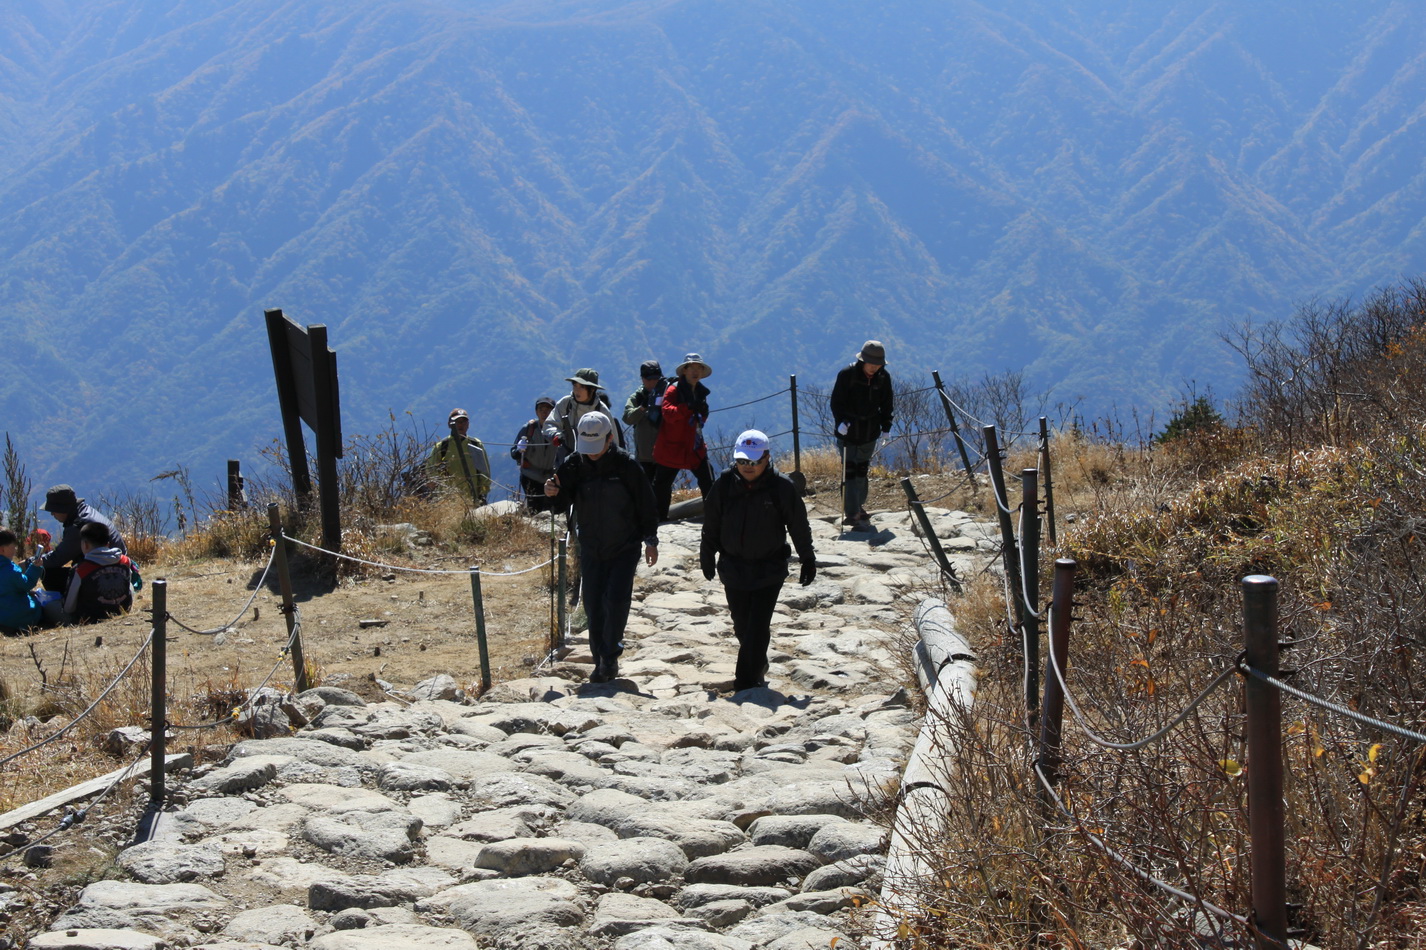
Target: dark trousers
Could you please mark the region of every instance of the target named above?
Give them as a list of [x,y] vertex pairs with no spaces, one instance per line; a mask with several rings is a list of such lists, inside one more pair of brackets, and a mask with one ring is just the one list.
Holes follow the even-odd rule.
[[[671,501],[672,487],[680,469],[668,467],[657,463],[652,483],[660,519],[667,520]],[[691,470],[697,483],[701,495],[706,497],[714,478],[710,465],[705,458],[697,468]]]
[[601,560],[591,556],[582,561],[582,595],[588,623],[591,652],[596,662],[601,665],[615,661],[619,653],[618,644],[622,639],[630,610],[633,584],[642,548],[635,546],[626,554],[622,554],[608,560]]
[[525,497],[524,502],[527,508],[533,511],[548,511],[553,505],[554,499],[544,496],[544,481],[526,477],[523,473],[520,477],[520,486]]
[[734,690],[750,688],[762,684],[770,638],[770,624],[782,583],[751,590],[742,590],[725,587],[725,595],[739,647],[734,682]]

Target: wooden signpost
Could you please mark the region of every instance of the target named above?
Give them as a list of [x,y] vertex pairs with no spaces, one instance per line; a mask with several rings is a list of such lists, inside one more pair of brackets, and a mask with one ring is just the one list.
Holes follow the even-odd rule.
[[295,492],[301,505],[310,506],[313,488],[300,422],[306,422],[315,435],[322,530],[322,547],[333,552],[341,551],[341,537],[337,459],[342,458],[339,396],[336,354],[327,344],[327,326],[319,324],[300,328],[279,309],[265,311],[280,408]]

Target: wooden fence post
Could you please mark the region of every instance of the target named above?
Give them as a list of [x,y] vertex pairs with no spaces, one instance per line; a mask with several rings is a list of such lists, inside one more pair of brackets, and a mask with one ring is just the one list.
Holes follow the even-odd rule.
[[1073,559],[1059,558],[1055,563],[1049,623],[1049,631],[1051,660],[1062,676],[1054,676],[1052,668],[1044,678],[1044,697],[1041,708],[1041,720],[1039,764],[1047,782],[1053,786],[1058,783],[1061,760],[1061,740],[1065,690],[1061,678],[1067,683],[1069,647],[1072,617],[1074,575],[1078,565]]
[[559,643],[561,647],[566,646],[567,616],[568,560],[567,561],[568,537],[560,537],[558,544],[558,588],[556,600],[557,604],[557,620]]
[[477,641],[481,673],[481,690],[482,694],[491,688],[491,676],[488,649],[480,570],[478,565],[472,565],[469,569],[471,581]]
[[939,396],[966,473],[971,482],[972,490],[976,488],[973,469],[953,411],[951,400],[945,390],[938,371],[932,371],[934,384]]
[[[1282,735],[1279,690],[1249,674],[1244,684],[1247,727],[1248,812],[1251,847],[1252,918],[1258,950],[1281,950],[1287,946]],[[1274,678],[1280,672],[1277,633],[1277,579],[1264,575],[1251,575],[1242,579],[1245,659],[1248,665]]]
[[167,618],[166,597],[167,581],[161,578],[152,583],[153,627],[150,657],[151,661],[151,686],[150,795],[149,808],[160,809],[165,799],[165,773],[167,720],[166,703],[166,622]]
[[1017,629],[1023,626],[1020,592],[1020,572],[1018,548],[1008,506],[1008,499],[995,426],[987,425],[982,428],[987,460],[1002,538],[1002,560],[1008,583],[1014,594],[1011,599],[1015,614],[1015,622]]
[[1043,489],[1045,501],[1045,515],[1047,524],[1049,541],[1052,546],[1057,545],[1053,488],[1052,481],[1050,444],[1046,417],[1041,416],[1039,422],[1041,442],[1040,455],[1040,467],[1043,478]]
[[294,669],[294,688],[299,693],[308,689],[308,683],[300,631],[297,627],[296,607],[286,550],[286,541],[281,524],[277,504],[273,503],[268,506],[271,536],[274,547],[274,564],[277,568],[282,604],[281,610],[284,614]]
[[241,471],[241,465],[239,460],[227,460],[227,485],[228,509],[234,511],[245,509],[247,505],[246,497],[244,491],[244,481]]
[[962,586],[944,551],[919,498],[909,478],[902,478],[901,484],[907,496],[911,509],[918,519],[928,543],[942,573],[956,592],[962,592]]
[[1038,506],[1037,469],[1027,468],[1021,472],[1022,498],[1021,512],[1022,520],[1021,545],[1020,550],[1022,589],[1014,593],[1023,600],[1022,625],[1024,642],[1026,674],[1025,693],[1027,716],[1026,722],[1030,733],[1034,734],[1039,703],[1040,679],[1040,619],[1038,615],[1039,591],[1038,561],[1039,557],[1040,529]]
[[800,493],[805,494],[806,484],[806,479],[801,470],[800,461],[800,428],[798,404],[797,378],[795,374],[789,377],[790,383],[791,405],[791,431],[793,442],[793,450],[794,460],[793,471],[789,476]]

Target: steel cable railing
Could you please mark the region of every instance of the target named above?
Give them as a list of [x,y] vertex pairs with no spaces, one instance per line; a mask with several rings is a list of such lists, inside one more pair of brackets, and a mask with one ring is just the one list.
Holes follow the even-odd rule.
[[156,631],[152,628],[137,652],[118,674],[88,707],[55,733],[28,747],[0,758],[0,767],[31,752],[57,741],[92,714],[137,663],[152,643]]

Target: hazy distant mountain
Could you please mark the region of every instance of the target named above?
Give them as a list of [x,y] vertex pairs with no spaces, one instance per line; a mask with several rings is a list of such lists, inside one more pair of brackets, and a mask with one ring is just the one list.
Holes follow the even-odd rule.
[[[519,0],[46,0],[0,7],[0,321],[12,365],[3,382],[5,422],[40,481],[135,482],[177,462],[216,477],[224,457],[248,459],[279,431],[261,310],[278,305],[301,323],[327,323],[340,360],[347,432],[374,431],[390,407],[439,422],[454,403],[473,409],[478,434],[505,441],[540,391],[559,391],[574,367],[597,366],[622,398],[641,360],[698,350],[714,364],[715,406],[781,389],[789,372],[818,389],[867,336],[885,339],[895,371],[938,369],[950,377],[1026,367],[1033,385],[1087,406],[1162,406],[1187,378],[1231,390],[1238,368],[1216,338],[1221,326],[1286,316],[1299,301],[1353,292],[1426,269],[1426,30],[1419,9],[1397,1],[1113,4],[1104,0],[882,0]],[[770,420],[768,405],[725,423]]]

